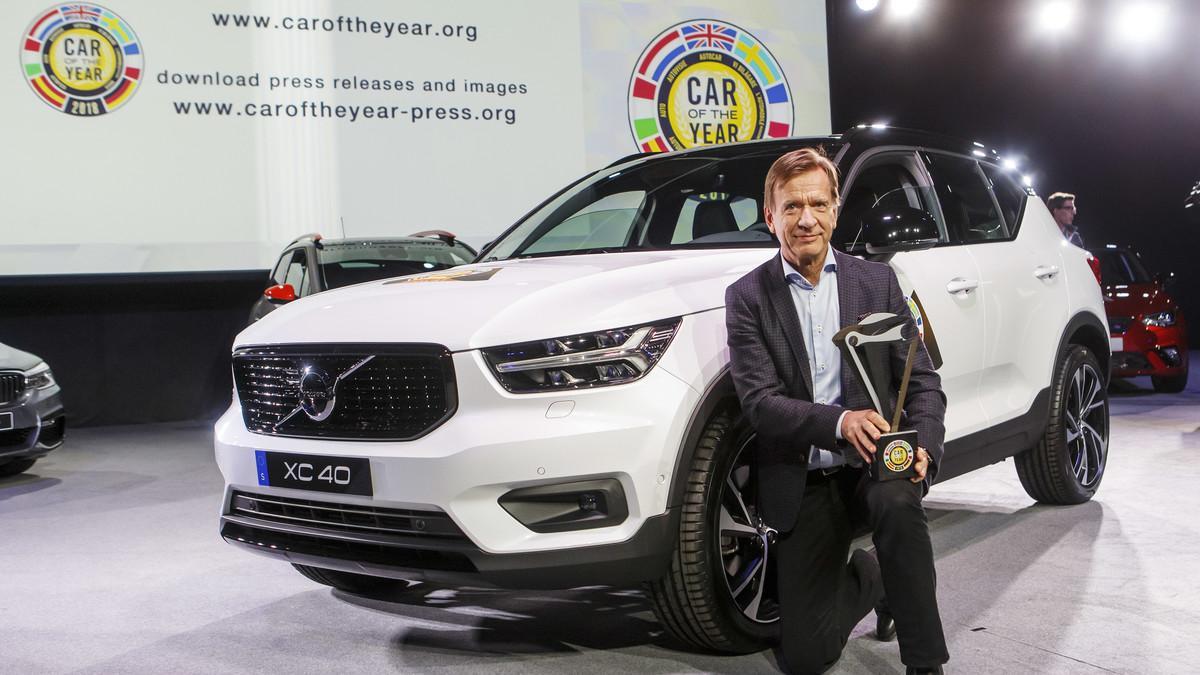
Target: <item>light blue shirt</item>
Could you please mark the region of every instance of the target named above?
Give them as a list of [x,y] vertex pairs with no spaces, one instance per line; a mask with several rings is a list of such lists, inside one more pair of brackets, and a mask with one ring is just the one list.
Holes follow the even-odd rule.
[[[829,247],[816,286],[812,284],[781,256],[783,270],[800,322],[813,383],[813,403],[836,405],[842,405],[841,368],[841,354],[832,339],[840,327],[838,292],[837,264],[833,250]],[[812,446],[809,451],[808,466],[810,470],[831,468],[847,463],[842,451]],[[838,420],[835,437],[842,440],[841,423],[846,413],[844,411]]]

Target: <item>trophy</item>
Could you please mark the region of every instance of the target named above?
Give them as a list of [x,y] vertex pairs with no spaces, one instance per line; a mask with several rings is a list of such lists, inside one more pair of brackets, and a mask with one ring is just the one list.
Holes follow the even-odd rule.
[[[869,468],[872,478],[882,481],[916,476],[915,466],[918,437],[916,429],[900,431],[899,427],[917,345],[916,339],[906,340],[902,334],[906,317],[888,313],[873,313],[857,323],[840,330],[833,338],[854,375],[866,390],[877,412],[885,419],[891,419],[891,432],[881,435],[875,442],[875,457]],[[907,357],[894,410],[890,408],[890,394],[892,387],[891,349],[894,345],[908,343]]]

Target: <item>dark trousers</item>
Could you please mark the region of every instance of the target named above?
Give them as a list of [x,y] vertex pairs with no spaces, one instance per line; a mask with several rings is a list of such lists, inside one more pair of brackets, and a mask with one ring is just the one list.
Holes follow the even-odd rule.
[[[924,487],[903,479],[879,482],[871,480],[863,469],[845,468],[826,477],[820,470],[810,472],[795,528],[778,539],[778,586],[781,608],[781,652],[787,668],[794,673],[821,673],[836,663],[854,626],[874,608],[883,591],[895,620],[902,662],[907,666],[932,667],[949,661],[937,605],[934,563],[926,516],[921,502]],[[862,559],[865,553],[857,552],[848,565],[847,557],[854,532],[864,523],[871,528],[882,577],[877,576],[874,564]]]

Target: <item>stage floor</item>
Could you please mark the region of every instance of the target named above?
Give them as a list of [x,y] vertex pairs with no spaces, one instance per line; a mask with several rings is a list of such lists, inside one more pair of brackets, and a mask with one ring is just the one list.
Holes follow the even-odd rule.
[[[0,673],[374,673],[389,672],[586,673],[778,672],[771,650],[735,658],[688,652],[664,635],[639,589],[597,587],[560,592],[523,592],[420,586],[385,598],[363,599],[318,586],[279,562],[245,553],[224,543],[217,534],[222,482],[213,460],[209,424],[73,429],[65,446],[21,476],[0,480]],[[1198,368],[1185,394],[1153,395],[1148,380],[1118,381],[1112,401],[1112,436],[1107,474],[1095,501],[1075,507],[1037,507],[1022,489],[1009,461],[936,486],[927,499],[938,569],[940,605],[952,656],[948,673],[1191,673],[1200,661],[1200,588],[1194,568],[1200,555],[1200,376]],[[834,673],[903,673],[896,643],[879,643],[869,636],[874,615],[859,625]]]

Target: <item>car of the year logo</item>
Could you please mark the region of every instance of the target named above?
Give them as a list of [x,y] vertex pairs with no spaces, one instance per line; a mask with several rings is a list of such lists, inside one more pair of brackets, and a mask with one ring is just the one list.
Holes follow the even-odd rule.
[[[583,178],[552,196],[483,250],[476,262],[449,270],[357,285],[288,304],[241,332],[233,348],[236,399],[215,427],[215,456],[226,483],[220,532],[227,542],[293,563],[309,579],[355,593],[414,579],[537,589],[644,583],[660,620],[673,635],[700,648],[737,652],[759,649],[779,631],[771,531],[756,515],[755,433],[741,414],[729,373],[724,304],[726,286],[779,252],[763,220],[764,176],[775,158],[792,149],[821,145],[842,171],[843,201],[833,246],[893,266],[947,394],[946,441],[939,482],[1012,456],[1024,490],[1043,503],[1068,504],[1090,500],[1103,479],[1108,451],[1109,335],[1099,283],[1086,251],[1065,245],[1048,210],[987,148],[914,132],[866,127],[827,137],[775,139],[629,157]],[[318,369],[326,375],[319,387],[309,379]]]

